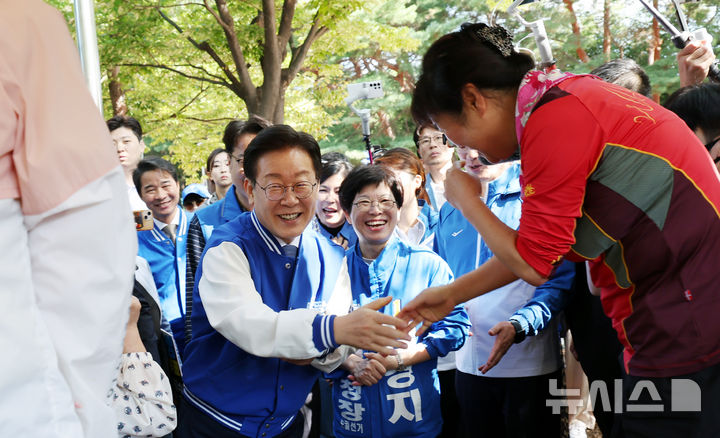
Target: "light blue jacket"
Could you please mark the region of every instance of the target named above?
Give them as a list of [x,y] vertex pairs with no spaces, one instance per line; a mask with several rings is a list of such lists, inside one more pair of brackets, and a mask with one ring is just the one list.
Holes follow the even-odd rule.
[[235,186],[231,185],[224,198],[217,202],[196,211],[195,214],[203,232],[204,241],[208,240],[214,228],[230,221],[246,211],[238,202],[235,192]]
[[[437,358],[461,347],[468,335],[469,322],[464,309],[459,305],[444,319],[434,324],[427,333],[416,339],[420,343],[424,344],[431,359],[409,367],[404,371],[389,371],[378,384],[368,387],[352,386],[346,371],[337,375],[333,386],[334,430],[337,437],[435,437],[441,432],[440,392],[436,366]],[[427,248],[409,245],[393,235],[377,259],[369,265],[364,261],[357,246],[348,250],[347,260],[354,304],[360,306],[382,297],[393,296],[394,300],[382,310],[387,314],[394,314],[413,298],[428,287],[448,284],[453,278],[450,269],[443,260]]]
[[138,232],[138,255],[148,261],[159,296],[163,315],[170,323],[176,343],[181,352],[184,345],[184,329],[186,265],[186,240],[188,229],[188,217],[186,212],[178,206],[179,221],[176,233],[176,240],[175,245],[164,232],[157,228],[150,230]]

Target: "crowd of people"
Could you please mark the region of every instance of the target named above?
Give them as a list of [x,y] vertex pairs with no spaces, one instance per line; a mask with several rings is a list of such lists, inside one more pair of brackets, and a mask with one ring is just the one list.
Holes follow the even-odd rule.
[[[88,95],[65,24],[53,9],[39,1],[23,6],[0,0],[0,147],[4,296],[0,436],[118,437],[560,437],[569,432],[560,408],[568,410],[571,438],[583,437],[595,418],[604,437],[707,437],[720,435],[720,326],[713,318],[720,308],[714,289],[714,258],[720,239],[720,85],[703,81],[714,58],[706,43],[694,42],[678,54],[681,87],[661,106],[650,99],[649,77],[630,59],[613,60],[585,76],[536,67],[531,57],[514,49],[510,35],[501,27],[470,23],[436,41],[426,52],[413,97],[414,145],[378,151],[373,163],[353,165],[341,152],[322,153],[313,136],[255,115],[228,123],[221,138],[224,145],[208,154],[204,182],[182,186],[175,165],[161,157],[146,156],[141,122],[123,114],[103,122]],[[39,26],[49,31],[40,38],[26,38],[23,51],[9,45],[9,35],[22,35]]]

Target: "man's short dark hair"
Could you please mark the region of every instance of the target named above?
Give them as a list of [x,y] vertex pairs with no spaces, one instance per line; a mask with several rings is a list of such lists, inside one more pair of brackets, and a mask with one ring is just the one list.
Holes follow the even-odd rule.
[[339,189],[339,199],[342,209],[349,215],[352,209],[352,204],[357,194],[368,186],[377,186],[384,182],[389,187],[398,208],[401,208],[403,203],[403,190],[401,184],[395,176],[393,172],[384,166],[374,165],[365,165],[357,167],[350,172],[344,180]]
[[709,141],[720,136],[720,84],[710,83],[702,83],[702,84],[687,86],[676,90],[666,101],[664,106],[671,111],[678,115],[688,126],[691,130],[696,131],[699,127],[703,132]]
[[226,126],[223,137],[223,142],[225,146],[225,149],[229,154],[233,154],[236,142],[239,137],[245,134],[259,134],[264,129],[272,126],[273,123],[264,118],[256,115],[251,115],[247,121],[236,120],[232,121]]
[[142,140],[142,129],[140,124],[135,118],[126,116],[114,116],[106,121],[107,127],[110,132],[123,127],[130,129],[135,134],[139,141]]
[[651,96],[651,87],[649,78],[646,73],[634,60],[627,58],[618,58],[605,63],[590,72],[590,73],[599,77],[607,82],[615,84],[650,98]]
[[250,143],[244,153],[244,170],[246,178],[254,185],[257,180],[257,166],[261,157],[267,153],[280,150],[296,148],[305,151],[311,159],[316,179],[318,178],[321,172],[321,155],[319,146],[317,142],[309,133],[295,131],[292,127],[286,125],[274,125],[262,130]]
[[140,161],[137,167],[133,172],[133,181],[139,195],[141,192],[141,178],[143,174],[150,171],[161,170],[169,173],[176,182],[178,182],[177,172],[174,166],[166,160],[155,156],[150,156]]

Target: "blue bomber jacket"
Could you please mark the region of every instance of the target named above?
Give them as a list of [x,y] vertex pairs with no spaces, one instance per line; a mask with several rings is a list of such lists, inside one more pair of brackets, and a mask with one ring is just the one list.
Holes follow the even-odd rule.
[[351,303],[349,285],[343,249],[308,228],[301,234],[297,257],[293,258],[283,254],[280,243],[259,221],[253,212],[248,212],[215,229],[206,246],[197,274],[197,283],[193,294],[192,339],[187,347],[184,365],[185,398],[220,424],[252,437],[270,437],[278,435],[291,424],[320,374],[319,370],[311,366],[297,366],[279,358],[305,359],[319,357],[335,346],[332,313],[346,313]]

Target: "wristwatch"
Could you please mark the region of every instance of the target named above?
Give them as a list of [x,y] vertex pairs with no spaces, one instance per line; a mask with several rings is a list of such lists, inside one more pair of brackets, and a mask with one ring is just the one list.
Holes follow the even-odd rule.
[[407,367],[405,366],[402,358],[400,354],[401,353],[399,353],[395,355],[395,356],[398,363],[397,371],[402,371],[406,370]]
[[525,331],[517,320],[513,319],[510,319],[509,322],[511,323],[515,330],[515,334],[514,343],[520,343],[525,339],[526,335]]

